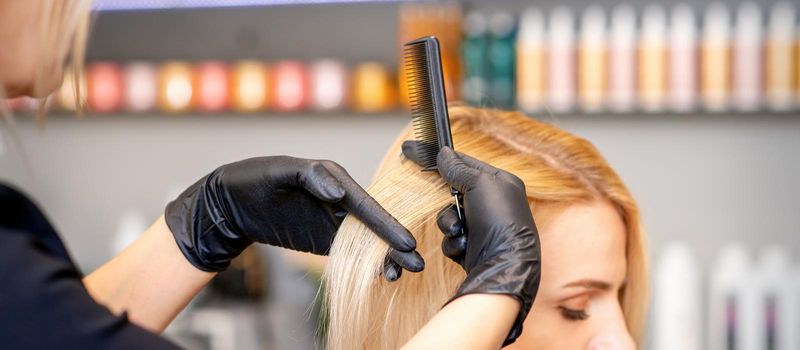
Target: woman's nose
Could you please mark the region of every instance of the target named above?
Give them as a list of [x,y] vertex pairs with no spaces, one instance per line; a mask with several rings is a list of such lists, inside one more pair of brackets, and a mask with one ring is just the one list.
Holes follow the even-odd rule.
[[632,350],[636,349],[636,345],[627,328],[623,313],[618,303],[614,303],[613,308],[611,305],[607,305],[609,308],[600,312],[606,317],[601,317],[596,320],[600,326],[597,330],[597,333],[591,338],[587,344],[586,350]]
[[627,331],[625,331],[618,334],[601,334],[596,336],[591,339],[587,346],[587,350],[632,350],[636,348],[632,338]]

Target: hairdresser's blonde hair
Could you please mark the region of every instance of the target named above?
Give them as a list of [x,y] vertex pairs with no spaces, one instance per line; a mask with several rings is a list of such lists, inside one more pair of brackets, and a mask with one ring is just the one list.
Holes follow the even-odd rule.
[[[340,228],[331,248],[330,259],[324,275],[328,323],[327,343],[328,349],[397,349],[409,340],[441,307],[452,296],[465,275],[461,267],[444,257],[440,247],[442,236],[435,223],[436,213],[452,200],[446,185],[435,172],[421,172],[417,166],[401,157],[400,143],[412,136],[407,128],[389,150],[376,175],[376,179],[368,191],[391,213],[414,234],[417,240],[417,248],[426,261],[426,268],[421,274],[405,273],[398,282],[388,283],[379,274],[389,247],[354,217],[348,216]],[[515,174],[525,182],[528,197],[532,206],[564,205],[601,200],[609,201],[618,211],[627,228],[627,283],[620,292],[619,298],[628,329],[637,342],[641,341],[646,315],[648,286],[646,252],[637,204],[618,176],[591,143],[551,125],[526,117],[519,113],[457,106],[450,109],[453,139],[458,150]]]
[[[41,0],[40,22],[38,45],[38,54],[42,57],[67,57],[68,72],[76,81],[80,81],[83,74],[83,66],[85,58],[85,50],[88,40],[90,20],[90,10],[91,0]],[[45,96],[52,91],[46,91],[46,82],[50,80],[48,67],[42,66],[37,70],[33,85],[33,93],[37,96]],[[82,106],[82,93],[80,84],[73,84],[76,106]],[[46,99],[42,98],[39,104],[39,120],[43,120],[46,110]],[[11,116],[4,103],[0,103],[0,112],[7,117]],[[5,92],[0,84],[0,99],[5,98]]]

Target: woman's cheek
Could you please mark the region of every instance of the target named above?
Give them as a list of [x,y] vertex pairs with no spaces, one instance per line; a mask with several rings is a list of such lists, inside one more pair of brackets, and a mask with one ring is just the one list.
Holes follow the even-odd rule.
[[544,307],[543,303],[539,304],[537,299],[534,303],[533,307],[524,324],[522,333],[515,343],[502,349],[509,350],[563,349],[577,349],[580,345],[580,335],[575,332],[580,333],[579,322],[569,321],[565,320],[556,306]]

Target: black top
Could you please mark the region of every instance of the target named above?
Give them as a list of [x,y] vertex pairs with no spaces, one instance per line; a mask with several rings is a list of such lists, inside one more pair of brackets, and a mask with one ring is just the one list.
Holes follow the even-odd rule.
[[0,348],[5,349],[178,349],[175,345],[163,338],[129,322],[125,314],[117,316],[95,301],[88,293],[81,280],[82,276],[71,259],[63,243],[41,211],[26,196],[0,183]]

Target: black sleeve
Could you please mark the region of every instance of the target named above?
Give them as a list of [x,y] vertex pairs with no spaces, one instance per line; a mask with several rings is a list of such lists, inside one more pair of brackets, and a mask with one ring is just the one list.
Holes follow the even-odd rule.
[[163,338],[129,322],[124,314],[120,316],[114,315],[106,308],[95,302],[82,283],[80,274],[70,260],[53,253],[48,244],[29,232],[0,228],[0,348],[5,349],[178,349],[175,345]]

